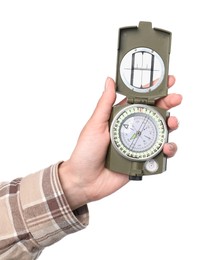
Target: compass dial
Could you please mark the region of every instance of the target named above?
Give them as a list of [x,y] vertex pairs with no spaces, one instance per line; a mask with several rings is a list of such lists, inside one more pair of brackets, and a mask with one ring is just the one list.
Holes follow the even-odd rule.
[[165,142],[167,138],[167,129],[166,124],[162,116],[154,109],[152,107],[140,104],[135,104],[124,108],[116,115],[111,125],[111,131],[110,129],[112,143],[116,150],[123,156],[131,160],[140,161],[144,161],[153,157],[159,153],[162,149]]
[[128,88],[136,92],[143,93],[147,93],[157,88],[161,83],[164,77],[165,69],[164,63],[162,59],[158,53],[149,48],[140,47],[133,49],[126,53],[121,62],[120,67],[120,74],[123,81]]

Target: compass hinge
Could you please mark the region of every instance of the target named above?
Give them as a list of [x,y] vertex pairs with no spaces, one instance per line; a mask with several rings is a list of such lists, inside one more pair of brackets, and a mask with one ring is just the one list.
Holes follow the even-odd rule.
[[131,98],[128,98],[127,102],[130,104],[140,104],[153,105],[155,104],[155,100],[154,100],[147,98],[133,97],[129,97]]

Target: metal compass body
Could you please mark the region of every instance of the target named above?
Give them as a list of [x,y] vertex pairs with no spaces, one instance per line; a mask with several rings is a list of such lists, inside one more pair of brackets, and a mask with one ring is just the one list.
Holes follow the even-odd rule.
[[110,125],[110,134],[111,140],[106,159],[106,167],[111,170],[129,175],[130,179],[140,180],[143,175],[148,175],[160,173],[166,170],[166,157],[163,153],[163,145],[168,139],[168,132],[166,123],[169,112],[165,110],[158,108],[155,104],[158,99],[167,96],[167,89],[169,57],[171,44],[171,33],[162,29],[152,28],[151,22],[140,22],[138,27],[126,27],[120,28],[119,33],[117,62],[116,79],[116,92],[127,97],[127,104],[114,106],[111,114]]

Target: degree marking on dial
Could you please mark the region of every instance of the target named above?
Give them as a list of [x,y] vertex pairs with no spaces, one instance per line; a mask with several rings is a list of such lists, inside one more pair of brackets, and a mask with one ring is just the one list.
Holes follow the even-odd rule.
[[160,152],[164,143],[166,139],[167,134],[167,130],[166,125],[164,120],[158,112],[154,109],[142,104],[134,104],[122,109],[115,117],[111,125],[111,139],[114,146],[119,153],[123,156],[129,159],[136,160],[145,160],[151,158]]

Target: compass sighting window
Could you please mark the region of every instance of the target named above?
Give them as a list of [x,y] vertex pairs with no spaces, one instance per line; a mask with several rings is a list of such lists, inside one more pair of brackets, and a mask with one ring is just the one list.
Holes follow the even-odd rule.
[[128,52],[123,58],[121,62],[120,69],[120,74],[123,81],[127,87],[134,91],[139,92],[148,92],[158,87],[162,81],[164,76],[165,69],[163,61],[159,55],[154,51],[148,48],[137,48]]

